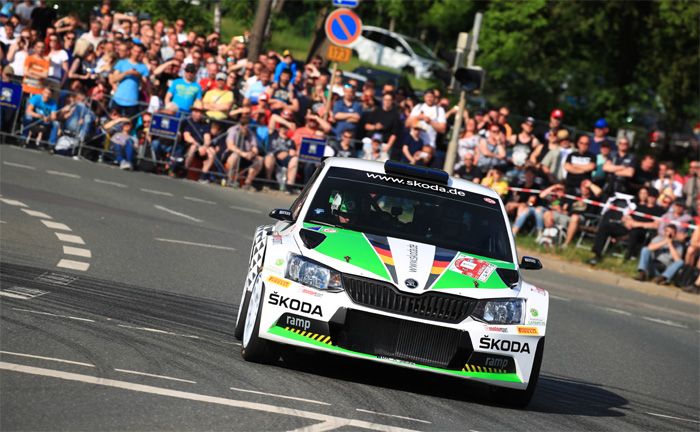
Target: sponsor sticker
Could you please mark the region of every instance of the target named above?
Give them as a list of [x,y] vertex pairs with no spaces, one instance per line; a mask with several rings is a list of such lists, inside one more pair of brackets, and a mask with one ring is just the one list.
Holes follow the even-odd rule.
[[533,285],[532,290],[535,292],[541,295],[546,296],[546,291],[543,289],[538,287],[534,287]]
[[323,295],[321,292],[314,290],[306,288],[302,288],[301,287],[300,292],[304,294],[309,295],[316,297],[322,297]]
[[335,229],[331,228],[326,228],[322,230],[322,232],[327,233],[336,233],[337,231]]
[[493,339],[486,335],[479,339],[479,349],[493,350],[498,351],[520,353],[526,353],[531,354],[530,347],[527,342],[513,341],[509,340]]
[[283,266],[284,262],[285,261],[281,258],[279,258],[275,260],[274,264],[279,267]]
[[272,241],[273,245],[277,245],[282,244],[282,236],[278,233],[273,233],[272,236]]
[[490,326],[486,326],[487,331],[494,332],[504,333],[508,333],[508,328],[506,327]]
[[468,276],[481,282],[486,282],[497,267],[491,263],[468,256],[463,256],[455,260],[450,269]]
[[538,329],[535,327],[518,326],[517,328],[518,330],[518,334],[527,335],[538,335]]
[[526,324],[531,325],[540,326],[544,326],[546,325],[546,321],[542,319],[536,318],[531,318],[527,320]]
[[538,310],[534,308],[531,308],[530,311],[530,315],[533,317],[537,317],[539,314]]
[[270,275],[267,280],[269,282],[280,286],[284,288],[287,288],[291,285],[291,281],[272,275]]
[[496,204],[496,201],[493,199],[488,197],[484,197],[483,199],[486,203],[494,205]]
[[325,209],[323,208],[317,208],[313,210],[314,214],[319,215],[321,215],[325,213]]

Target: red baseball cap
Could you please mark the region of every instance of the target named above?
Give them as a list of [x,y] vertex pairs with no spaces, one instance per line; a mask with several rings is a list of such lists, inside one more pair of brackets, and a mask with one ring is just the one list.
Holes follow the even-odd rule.
[[561,119],[564,117],[564,113],[562,110],[558,109],[555,109],[551,112],[550,117],[554,118]]

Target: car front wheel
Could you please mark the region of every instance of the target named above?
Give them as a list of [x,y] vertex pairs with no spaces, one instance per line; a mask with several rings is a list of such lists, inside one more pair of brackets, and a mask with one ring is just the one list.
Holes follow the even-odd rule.
[[530,403],[538,381],[543,355],[545,337],[542,337],[538,343],[528,385],[525,390],[520,390],[498,387],[492,387],[492,395],[495,403],[519,409],[525,409]]
[[241,353],[243,358],[247,361],[259,363],[271,363],[277,359],[277,353],[273,343],[259,337],[260,324],[265,287],[258,276],[249,297],[244,324]]

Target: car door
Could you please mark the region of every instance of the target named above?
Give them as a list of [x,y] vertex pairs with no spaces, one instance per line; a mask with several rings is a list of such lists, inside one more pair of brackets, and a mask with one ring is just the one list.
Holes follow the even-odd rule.
[[375,64],[379,64],[383,47],[381,44],[382,34],[373,30],[366,29],[362,33],[362,38],[361,43],[354,47],[358,54],[360,60]]
[[402,69],[410,60],[407,49],[397,37],[386,33],[383,40],[384,50],[381,60],[381,65],[398,69]]

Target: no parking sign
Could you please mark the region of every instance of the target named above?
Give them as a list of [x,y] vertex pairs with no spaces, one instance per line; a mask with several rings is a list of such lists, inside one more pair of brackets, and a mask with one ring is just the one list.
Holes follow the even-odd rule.
[[330,13],[325,23],[325,29],[326,35],[331,43],[341,47],[349,45],[356,41],[362,33],[362,22],[358,15],[351,10],[346,8],[341,8]]

